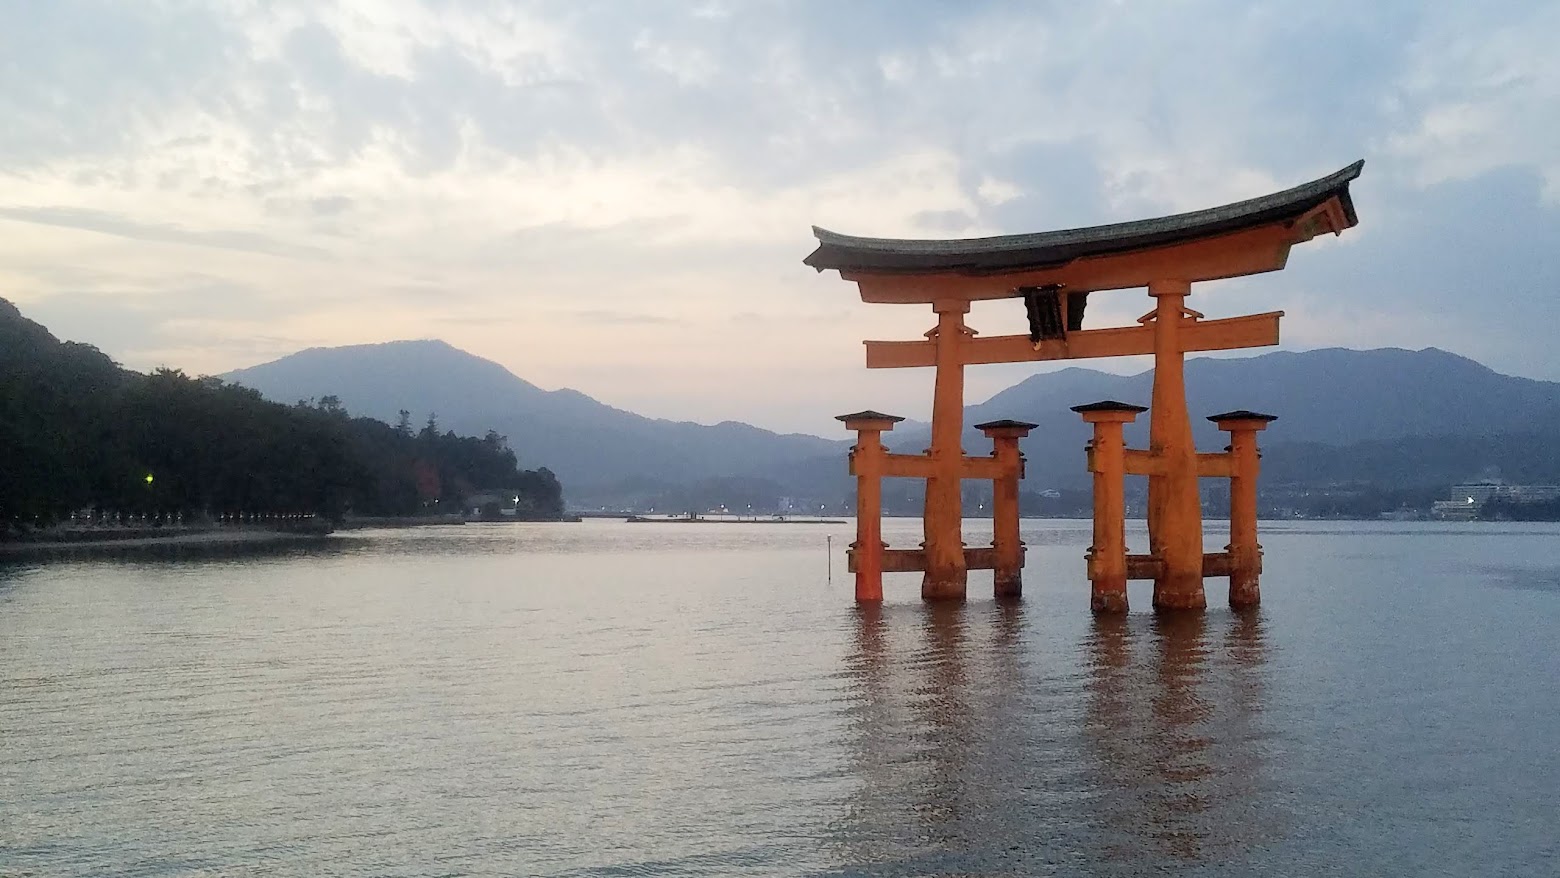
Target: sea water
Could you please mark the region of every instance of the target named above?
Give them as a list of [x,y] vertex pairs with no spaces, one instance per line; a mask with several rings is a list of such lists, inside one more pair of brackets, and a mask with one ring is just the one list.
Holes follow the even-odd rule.
[[[1210,579],[1207,613],[1156,618],[1147,583],[1133,583],[1129,616],[1092,617],[1083,562],[1088,522],[1026,521],[1025,599],[1015,606],[991,601],[990,574],[972,574],[967,605],[922,605],[915,575],[889,575],[881,608],[856,608],[843,556],[851,525],[584,522],[353,533],[312,546],[234,556],[140,557],[0,566],[0,876],[183,875],[412,876],[489,875],[1555,875],[1560,863],[1560,526],[1263,522],[1263,606],[1239,615],[1224,608],[1225,582]],[[920,522],[889,520],[885,539],[913,547]],[[990,522],[968,521],[968,543],[988,543]],[[1209,550],[1223,548],[1217,522],[1209,524]]]

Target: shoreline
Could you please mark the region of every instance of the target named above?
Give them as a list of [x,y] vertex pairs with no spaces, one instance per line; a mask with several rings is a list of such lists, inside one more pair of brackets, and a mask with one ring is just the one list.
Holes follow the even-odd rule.
[[[42,531],[19,539],[0,539],[0,562],[73,557],[99,557],[163,550],[178,552],[221,552],[233,549],[264,548],[294,545],[321,545],[341,538],[344,533],[361,530],[464,526],[467,522],[458,515],[441,516],[371,517],[348,519],[331,528],[323,524],[290,528],[270,528],[252,525],[212,525],[149,527],[70,527]],[[565,517],[562,521],[578,521],[578,517]]]
[[627,523],[685,524],[849,524],[848,520],[841,519],[775,518],[720,518],[648,517],[631,515],[623,519]]
[[462,526],[466,524],[465,518],[457,512],[449,514],[416,516],[348,516],[336,525],[337,531],[368,529],[387,529]]
[[75,531],[52,535],[53,538],[0,541],[0,560],[27,559],[56,556],[110,554],[122,550],[162,549],[212,549],[322,543],[330,538],[330,533],[256,528],[229,527],[222,528],[185,529],[167,533],[149,533],[150,528],[129,529],[118,533],[106,530],[96,533],[89,531]]

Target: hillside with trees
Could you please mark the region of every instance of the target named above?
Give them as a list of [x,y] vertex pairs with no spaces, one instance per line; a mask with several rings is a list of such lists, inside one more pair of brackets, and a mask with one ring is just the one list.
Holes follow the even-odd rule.
[[99,519],[303,515],[339,520],[343,515],[405,516],[436,511],[459,512],[467,494],[489,488],[515,493],[523,518],[550,519],[562,515],[562,487],[548,469],[522,470],[503,436],[491,431],[481,438],[440,431],[433,415],[415,433],[405,412],[394,426],[369,417],[354,417],[331,395],[287,405],[265,400],[255,391],[211,377],[191,377],[177,370],[161,369],[149,375],[123,369],[93,346],[59,341],[42,326],[23,317],[13,304],[0,298],[0,461],[0,535],[43,526],[87,509]]
[[[849,485],[840,462],[851,443],[843,432],[829,439],[803,434],[782,434],[731,421],[708,425],[651,418],[612,407],[572,389],[544,390],[493,362],[432,339],[304,350],[271,362],[224,374],[225,380],[258,390],[268,399],[284,402],[333,394],[354,411],[394,422],[399,410],[437,411],[443,424],[470,433],[498,429],[524,458],[545,461],[569,485],[571,501],[582,507],[647,502],[679,503],[682,497],[702,508],[743,500],[744,490],[726,491],[756,477],[780,483],[779,494],[814,493],[809,486],[792,486],[791,470],[797,462],[828,459],[825,496],[834,497]],[[765,509],[773,508],[775,491],[765,497]]]

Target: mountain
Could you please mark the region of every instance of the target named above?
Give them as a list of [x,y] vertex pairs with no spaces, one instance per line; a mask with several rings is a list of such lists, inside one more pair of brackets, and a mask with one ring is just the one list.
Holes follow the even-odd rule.
[[62,384],[86,390],[120,384],[124,373],[109,357],[90,345],[56,339],[46,327],[23,316],[18,308],[8,300],[0,297],[0,375],[11,377],[31,374],[56,376]]
[[[1203,428],[1199,439],[1213,439],[1217,432],[1199,416],[1245,408],[1280,415],[1284,440],[1345,444],[1415,435],[1469,435],[1532,429],[1534,424],[1560,422],[1560,384],[1502,375],[1470,359],[1433,348],[1411,351],[1393,348],[1369,350],[1332,348],[1300,352],[1275,352],[1247,358],[1199,358],[1186,361],[1188,407]],[[983,420],[1008,411],[1059,412],[1072,405],[1110,397],[1148,406],[1152,393],[1152,370],[1124,377],[1080,369],[1068,369],[1048,375],[1034,375],[970,410],[971,416]]]
[[[617,504],[679,490],[691,498],[703,484],[722,497],[799,496],[835,500],[851,490],[843,458],[850,443],[797,434],[782,435],[732,421],[711,426],[652,419],[608,406],[574,390],[545,391],[515,376],[500,366],[437,341],[407,341],[373,345],[312,349],[222,377],[284,402],[334,395],[351,411],[393,422],[402,408],[420,421],[435,411],[441,428],[479,434],[491,429],[508,436],[524,467],[547,466],[560,476],[572,505]],[[1278,352],[1243,358],[1195,358],[1186,364],[1188,400],[1200,449],[1222,449],[1225,439],[1204,416],[1244,407],[1280,416],[1263,436],[1266,482],[1326,483],[1376,480],[1386,484],[1443,485],[1495,469],[1530,480],[1560,479],[1560,455],[1549,451],[1560,432],[1560,384],[1498,374],[1472,360],[1431,348]],[[1105,399],[1151,404],[1152,371],[1119,376],[1080,367],[1033,375],[966,410],[966,425],[1006,417],[1040,424],[1025,442],[1029,490],[1087,488],[1082,451],[1090,432],[1069,406]],[[908,421],[884,438],[894,450],[916,454],[929,445],[929,426]],[[976,431],[966,430],[965,450],[984,454],[990,443]],[[1127,432],[1134,447],[1147,446],[1147,417]]]
[[92,346],[61,341],[0,298],[0,461],[0,540],[85,513],[103,522],[193,520],[232,514],[291,522],[301,512],[335,520],[350,510],[363,515],[412,515],[431,508],[460,509],[478,487],[503,487],[526,517],[556,518],[562,511],[561,488],[549,473],[518,471],[514,455],[500,442],[448,433],[415,435],[369,417],[351,418],[330,398],[308,407],[268,402],[253,390],[168,369],[143,374],[123,369]]
[[[1197,358],[1186,361],[1187,396],[1199,448],[1222,449],[1225,437],[1204,417],[1214,413],[1243,408],[1275,414],[1280,418],[1262,437],[1270,475],[1286,472],[1291,458],[1308,460],[1313,468],[1293,467],[1293,475],[1327,474],[1330,480],[1360,479],[1390,470],[1412,474],[1414,463],[1435,455],[1437,475],[1467,469],[1452,480],[1476,476],[1485,466],[1517,466],[1523,454],[1497,450],[1510,445],[1531,446],[1545,436],[1560,437],[1560,383],[1502,375],[1474,361],[1436,348],[1355,350],[1334,348],[1300,352],[1277,352],[1242,358]],[[1153,372],[1117,376],[1078,367],[1034,375],[965,410],[967,425],[1006,417],[1041,424],[1024,445],[1031,477],[1042,485],[1083,486],[1082,449],[1091,433],[1069,406],[1105,399],[1151,405]],[[896,450],[920,451],[930,436],[923,428],[891,434]],[[1127,430],[1129,445],[1147,447],[1147,414]],[[966,451],[990,447],[976,431],[966,430]],[[1459,449],[1450,459],[1436,448]],[[1318,458],[1330,456],[1333,462],[1320,468]]]
[[480,435],[490,429],[506,436],[525,467],[545,466],[557,474],[575,506],[622,501],[672,486],[716,478],[745,477],[772,483],[778,493],[787,493],[786,484],[797,482],[803,462],[829,457],[836,467],[850,443],[801,434],[780,434],[732,421],[706,425],[648,418],[603,404],[571,388],[549,392],[521,379],[494,362],[463,352],[441,341],[423,340],[305,350],[272,362],[228,373],[221,378],[249,387],[274,400],[287,402],[333,395],[350,411],[394,422],[400,410],[408,410],[417,422],[436,412],[439,428]]

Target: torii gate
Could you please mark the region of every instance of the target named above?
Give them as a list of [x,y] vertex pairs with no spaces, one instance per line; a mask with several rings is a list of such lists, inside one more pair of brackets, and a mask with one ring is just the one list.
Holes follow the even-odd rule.
[[[1318,180],[1275,194],[1192,213],[1081,229],[964,240],[913,240],[852,237],[813,227],[819,245],[804,263],[856,283],[865,303],[930,304],[938,319],[925,341],[865,341],[867,368],[935,367],[931,448],[923,455],[887,454],[879,440],[900,419],[870,411],[840,417],[858,436],[851,467],[858,480],[858,536],[851,553],[858,600],[880,600],[882,571],[923,571],[922,598],[963,600],[969,569],[995,568],[997,595],[1018,595],[1023,546],[1017,541],[1017,481],[1023,469],[1016,441],[1036,425],[1010,421],[980,425],[998,444],[991,458],[967,457],[962,449],[964,369],[966,365],[1152,354],[1155,358],[1149,450],[1123,448],[1120,427],[1144,409],[1111,401],[1077,408],[1097,429],[1088,457],[1095,476],[1095,542],[1088,557],[1096,610],[1126,610],[1126,578],[1154,578],[1154,605],[1166,609],[1204,607],[1203,576],[1231,576],[1231,603],[1256,603],[1260,552],[1255,540],[1256,434],[1272,417],[1243,411],[1214,416],[1233,438],[1230,452],[1199,455],[1194,447],[1184,385],[1184,353],[1277,345],[1282,311],[1212,320],[1185,306],[1192,283],[1280,270],[1292,245],[1358,224],[1348,186],[1362,171],[1363,160]],[[885,550],[880,536],[878,479],[884,476],[925,478],[924,543],[920,550]],[[994,502],[995,543],[990,550],[962,546],[961,479],[989,477],[1012,503]],[[1083,315],[1089,292],[1146,286],[1155,306],[1135,326],[1084,330]],[[1229,551],[1204,557],[1198,476],[1231,477],[1232,531]],[[1124,474],[1148,475],[1150,554],[1128,557],[1121,534],[1120,482]],[[973,300],[1023,298],[1030,334],[981,338],[963,322]]]

